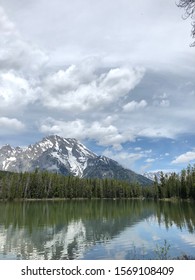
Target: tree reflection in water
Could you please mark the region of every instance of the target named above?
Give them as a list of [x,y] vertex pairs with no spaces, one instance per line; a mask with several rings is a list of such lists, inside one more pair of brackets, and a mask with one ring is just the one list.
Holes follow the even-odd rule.
[[65,201],[37,201],[15,202],[0,202],[0,250],[1,258],[40,259],[69,259],[82,258],[89,249],[99,244],[106,244],[114,239],[119,237],[126,229],[130,230],[136,227],[140,222],[145,221],[153,217],[158,221],[158,225],[165,225],[167,230],[171,230],[172,226],[176,226],[179,230],[186,229],[189,233],[193,233],[195,229],[195,205],[192,203],[176,203],[159,201],[135,200],[69,200]]

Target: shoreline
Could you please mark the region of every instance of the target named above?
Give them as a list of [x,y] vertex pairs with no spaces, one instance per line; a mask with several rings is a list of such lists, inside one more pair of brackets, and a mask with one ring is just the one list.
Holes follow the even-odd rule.
[[149,201],[153,201],[157,202],[161,201],[168,202],[176,202],[174,203],[183,202],[194,203],[195,201],[195,200],[191,199],[183,199],[174,197],[172,198],[164,198],[160,199],[146,198],[140,197],[139,199],[138,197],[132,198],[100,198],[96,197],[90,198],[59,198],[55,197],[53,198],[15,198],[11,200],[9,199],[0,199],[0,203],[3,202],[24,202],[49,201],[81,201],[88,200],[86,201],[93,200],[111,200],[115,201],[124,200],[138,200],[142,201],[144,200]]

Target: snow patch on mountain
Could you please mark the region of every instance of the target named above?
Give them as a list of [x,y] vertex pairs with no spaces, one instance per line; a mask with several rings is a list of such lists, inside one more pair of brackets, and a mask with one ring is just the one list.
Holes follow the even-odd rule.
[[24,148],[20,147],[13,148],[9,145],[6,145],[0,148],[0,170],[16,172],[31,172],[37,168],[41,170],[47,170],[51,172],[56,172],[65,175],[79,176],[81,178],[114,178],[120,180],[126,180],[130,182],[139,182],[144,185],[151,184],[151,181],[144,177],[130,170],[124,168],[115,161],[105,156],[99,156],[88,149],[76,139],[72,138],[63,138],[56,135],[51,135],[34,144]]
[[167,175],[165,176],[170,177],[174,171],[173,172],[169,171],[152,171],[150,172],[146,172],[142,174],[143,176],[153,181],[155,181],[155,175],[156,177],[158,182],[160,183],[161,174],[162,172],[164,176]]
[[[68,171],[75,176],[82,177],[84,171],[87,166],[87,162],[90,157],[92,159],[97,157],[97,155],[89,150],[82,144],[78,140],[70,138],[62,138],[58,136],[54,135],[45,138],[41,141],[33,145],[29,145],[28,147],[24,149],[20,147],[14,148],[9,145],[3,146],[0,150],[0,170],[19,171],[31,171],[31,165],[36,162],[39,168],[39,164],[45,165],[40,159],[43,154],[47,158],[53,158],[53,160],[58,162],[58,164],[47,165],[47,170],[59,171],[61,165],[65,166]],[[21,162],[23,163],[21,168]]]

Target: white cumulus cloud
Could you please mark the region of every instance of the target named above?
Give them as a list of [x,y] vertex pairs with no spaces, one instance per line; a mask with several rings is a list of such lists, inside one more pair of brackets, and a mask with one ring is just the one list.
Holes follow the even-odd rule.
[[[56,73],[47,77],[43,88],[43,95],[42,99],[43,105],[49,108],[58,108],[58,110],[63,110],[70,111],[74,110],[78,112],[89,111],[94,109],[99,110],[111,105],[115,102],[119,101],[122,97],[126,96],[142,79],[144,73],[143,69],[122,68],[117,68],[111,69],[106,72],[98,74],[98,68],[88,67],[86,72],[82,64],[80,65],[72,65],[65,70],[60,70]],[[139,105],[143,107],[143,102]]]
[[14,23],[9,20],[3,8],[0,5],[0,34],[10,35],[8,34],[12,33],[10,34],[16,33],[17,35],[17,33]]
[[134,165],[136,161],[141,159],[145,157],[145,155],[141,153],[132,153],[124,150],[118,151],[114,151],[110,149],[106,149],[103,154],[108,157],[111,158],[116,161],[123,165],[124,167],[128,167],[129,168],[134,169]]
[[85,139],[89,139],[94,140],[100,145],[105,146],[112,146],[119,151],[121,148],[121,144],[127,141],[133,140],[132,135],[125,131],[120,132],[118,128],[112,124],[104,124],[104,122],[96,121],[88,122],[82,119],[78,119],[71,121],[66,121],[56,120],[52,118],[47,118],[39,124],[39,129],[42,133],[51,134],[56,134],[60,135],[64,137],[71,137],[76,138],[81,140]]
[[16,27],[14,23],[10,21],[4,9],[0,5],[0,69],[7,70],[12,69],[24,71],[24,72],[29,71],[36,71],[40,69],[48,60],[47,54],[34,44],[28,42],[21,36]]
[[151,163],[155,161],[155,159],[151,158],[149,158],[144,161],[147,163]]
[[20,76],[16,73],[12,71],[10,71],[0,74],[0,98],[1,102],[0,103],[1,113],[5,111],[5,112],[17,110],[22,106],[24,106],[30,103],[35,101],[37,97],[35,91],[34,91],[29,83],[29,81],[24,78]]
[[0,133],[2,136],[5,132],[11,134],[12,134],[23,131],[25,127],[23,123],[15,118],[0,117]]
[[172,161],[172,165],[173,164],[188,163],[195,160],[195,151],[189,151],[185,153],[180,155],[179,156],[175,158],[176,159]]
[[139,101],[141,102],[132,101],[128,103],[123,106],[123,110],[126,112],[131,112],[135,110],[143,108],[147,106],[147,102],[144,100]]

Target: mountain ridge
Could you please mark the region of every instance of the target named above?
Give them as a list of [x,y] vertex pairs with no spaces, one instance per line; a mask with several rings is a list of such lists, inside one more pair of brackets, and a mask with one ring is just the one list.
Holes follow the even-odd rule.
[[149,185],[153,182],[151,180],[129,169],[124,168],[117,162],[103,155],[98,155],[87,148],[81,142],[74,138],[65,138],[55,135],[52,135],[45,137],[40,141],[25,148],[18,147],[14,148],[7,144],[0,148],[0,170],[16,172],[32,172],[37,168],[41,170],[45,170],[58,173],[65,175],[70,175],[77,176],[81,178],[101,178],[99,179],[110,178],[120,180],[125,180],[129,182],[137,182],[143,185]]
[[152,171],[143,173],[142,175],[147,178],[153,181],[154,183],[156,177],[158,183],[160,183],[161,175],[162,172],[164,176],[169,177],[174,173],[175,173],[175,172],[159,170],[160,171]]

